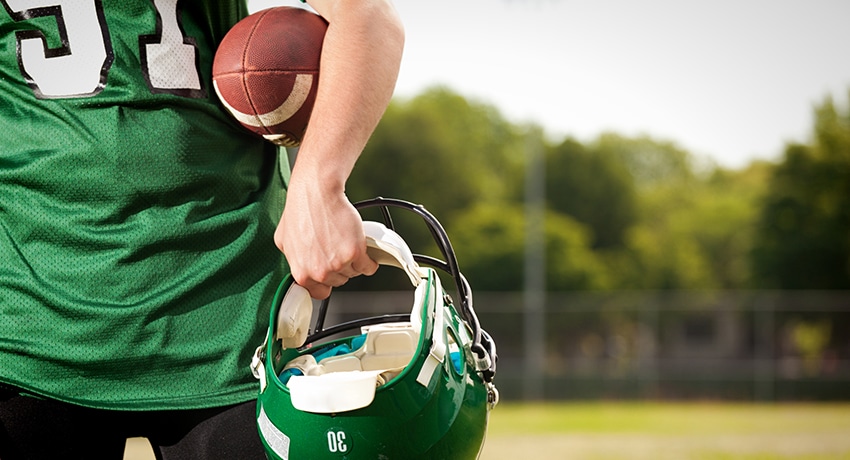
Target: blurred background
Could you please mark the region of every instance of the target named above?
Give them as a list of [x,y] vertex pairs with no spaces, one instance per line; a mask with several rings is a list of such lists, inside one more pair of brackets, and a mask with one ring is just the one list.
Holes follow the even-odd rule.
[[[351,177],[347,194],[354,201],[381,195],[422,203],[444,223],[475,294],[475,309],[500,350],[496,382],[504,402],[494,410],[485,458],[757,458],[850,458],[850,187],[850,3],[839,0],[790,1],[560,0],[395,0],[408,36],[396,96]],[[333,296],[349,314],[396,302],[397,293],[361,292],[405,288],[404,280],[360,279]],[[415,250],[430,251],[425,227],[397,219],[400,232]],[[254,9],[293,2],[251,0]]]
[[[448,229],[464,272],[475,290],[477,312],[500,346],[500,386],[506,399],[637,398],[727,398],[752,401],[850,399],[850,48],[850,3],[824,0],[686,3],[669,0],[621,1],[515,0],[395,1],[408,35],[397,94],[348,182],[352,201],[378,196],[396,197],[424,204]],[[424,227],[400,222],[400,230],[412,247],[427,251],[430,238]],[[386,280],[364,279],[348,288],[386,290]],[[294,2],[252,0],[253,10]]]

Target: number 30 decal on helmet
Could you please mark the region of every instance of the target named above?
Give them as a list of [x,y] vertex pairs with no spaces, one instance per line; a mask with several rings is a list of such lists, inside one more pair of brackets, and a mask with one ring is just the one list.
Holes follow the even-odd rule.
[[[413,304],[410,313],[363,318],[327,328],[323,325],[329,302],[323,302],[311,331],[312,303],[308,293],[289,277],[282,282],[272,306],[269,330],[264,344],[258,350],[252,368],[260,383],[257,413],[258,428],[269,458],[285,460],[354,459],[476,459],[480,454],[486,434],[489,412],[499,400],[494,383],[496,357],[495,342],[481,327],[473,309],[471,288],[459,270],[456,258],[446,233],[439,223],[424,207],[399,200],[379,198],[355,204],[357,208],[380,207],[386,224],[364,221],[369,255],[379,263],[403,269],[413,286]],[[400,208],[417,214],[424,220],[445,260],[412,253],[403,239],[394,231],[388,208]],[[450,274],[458,302],[457,306],[442,286],[437,270]],[[345,338],[351,330],[359,333]]]

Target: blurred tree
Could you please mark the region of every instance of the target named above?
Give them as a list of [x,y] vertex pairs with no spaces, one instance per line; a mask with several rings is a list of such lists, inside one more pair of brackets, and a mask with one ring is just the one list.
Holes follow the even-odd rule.
[[654,139],[648,136],[628,137],[613,133],[606,133],[599,136],[588,148],[603,156],[608,156],[625,167],[632,177],[637,187],[642,188],[662,184],[678,183],[691,181],[694,177],[696,166],[694,157],[688,152],[680,148],[672,142]]
[[765,193],[767,180],[774,164],[758,161],[740,170],[716,169],[702,185],[690,210],[693,215],[689,222],[691,232],[707,259],[717,287],[724,289],[742,289],[752,287],[752,274],[750,253],[753,245],[755,226],[760,208],[760,201]]
[[672,143],[653,139],[647,136],[630,138],[607,132],[586,147],[599,161],[611,165],[611,171],[622,171],[628,180],[618,182],[629,186],[614,190],[614,197],[591,202],[591,206],[604,209],[611,201],[620,200],[628,204],[629,219],[621,230],[623,245],[619,248],[603,247],[599,249],[617,288],[646,289],[679,289],[716,287],[718,283],[712,272],[711,253],[705,249],[696,235],[703,234],[707,242],[712,240],[712,233],[724,233],[726,216],[715,222],[715,214],[726,211],[715,200],[716,196],[707,191],[701,174],[697,172],[691,154]]
[[[493,106],[470,101],[446,88],[435,87],[409,100],[393,100],[362,155],[347,185],[347,195],[354,201],[380,196],[396,198],[422,204],[447,228],[454,227],[453,222],[469,209],[482,204],[499,204],[521,199],[525,158],[524,151],[523,129],[507,122]],[[399,232],[415,252],[436,255],[430,234],[420,220],[395,211],[393,216]],[[367,213],[364,217],[380,221],[377,213]],[[364,281],[364,288],[372,287],[369,281]]]
[[587,225],[592,230],[592,244],[595,249],[620,248],[624,246],[624,236],[627,229],[634,224],[637,217],[637,206],[633,179],[623,162],[613,155],[607,155],[586,149],[583,145],[572,139],[567,139],[559,145],[549,150],[546,161],[546,192],[549,208],[560,213],[568,215]]
[[829,97],[822,105],[816,108],[813,138],[810,145],[798,144],[786,146],[783,160],[773,171],[758,223],[753,256],[754,273],[759,287],[787,289],[850,289],[850,113],[840,113]]
[[754,224],[758,211],[758,201],[764,188],[762,183],[769,171],[770,165],[758,162],[741,171],[716,170],[705,179],[697,178],[683,182],[660,183],[644,189],[640,195],[641,211],[640,224],[632,229],[629,249],[631,258],[636,262],[637,272],[629,275],[631,280],[627,284],[645,288],[684,289],[705,289],[709,288],[738,289],[749,287],[751,278],[749,256],[753,238]]
[[472,102],[447,89],[438,87],[431,89],[408,101],[393,101],[364,151],[348,184],[348,195],[354,200],[382,196],[399,198],[423,204],[445,224],[453,219],[458,212],[480,202],[500,202],[511,196],[516,196],[521,190],[523,155],[523,147],[520,130],[505,120],[493,106]]
[[623,255],[611,259],[619,265],[610,269],[618,275],[617,287],[623,289],[702,289],[716,287],[709,266],[709,262],[694,239],[675,225],[668,222],[663,226],[640,225],[631,229],[628,236],[628,251]]
[[[607,132],[585,148],[597,156],[615,162],[628,171],[633,185],[635,216],[625,232],[625,249],[612,251],[608,248],[598,248],[607,264],[615,285],[621,288],[670,289],[747,288],[750,279],[749,255],[758,200],[763,190],[762,183],[770,168],[768,164],[756,163],[740,171],[725,170],[708,163],[702,163],[690,153],[670,142],[657,140],[644,136],[632,138]],[[594,206],[604,206],[605,201],[597,201]]]
[[[536,142],[544,148],[547,212],[548,290],[605,288],[672,289],[749,288],[754,223],[767,175],[774,165],[759,163],[740,171],[704,168],[691,154],[672,143],[644,136],[629,137],[608,133],[585,145],[569,137],[556,145],[548,144],[541,131],[509,123],[493,107],[470,100],[439,86],[408,100],[395,100],[388,109],[350,179],[347,192],[353,201],[376,196],[397,197],[426,205],[448,229],[468,275],[488,289],[521,289],[525,245],[523,202],[526,154],[530,136],[540,136]],[[419,220],[394,212],[397,228],[416,252],[432,253],[431,237]],[[842,144],[833,123],[822,126],[824,145]],[[376,213],[365,217],[379,220]]]
[[[459,217],[450,230],[455,249],[464,272],[476,290],[509,291],[522,290],[523,284],[525,226],[525,213],[520,205],[481,204]],[[573,290],[598,289],[606,287],[604,267],[590,248],[590,232],[587,227],[569,217],[550,211],[546,214],[544,227],[546,256],[546,282],[548,290]]]

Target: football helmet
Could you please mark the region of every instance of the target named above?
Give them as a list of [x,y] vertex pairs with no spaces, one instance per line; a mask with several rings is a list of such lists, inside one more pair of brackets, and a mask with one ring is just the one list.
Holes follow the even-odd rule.
[[[494,340],[482,329],[473,308],[471,287],[458,269],[456,257],[443,227],[424,207],[401,200],[378,198],[354,204],[357,208],[380,207],[385,223],[364,221],[369,255],[381,265],[399,267],[411,281],[414,301],[410,313],[375,316],[346,322],[326,328],[324,324],[329,302],[320,303],[312,329],[313,302],[306,290],[287,277],[281,284],[273,302],[266,342],[259,347],[252,366],[260,385],[257,409],[257,427],[269,458],[286,460],[351,459],[475,459],[481,454],[490,411],[499,402],[495,383],[496,352]],[[389,211],[391,207],[413,212],[423,218],[445,260],[414,253],[394,230]],[[438,271],[450,274],[458,304],[444,288]]]

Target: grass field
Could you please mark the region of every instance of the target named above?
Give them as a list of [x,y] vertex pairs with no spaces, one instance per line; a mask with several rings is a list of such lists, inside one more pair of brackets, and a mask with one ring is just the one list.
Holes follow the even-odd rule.
[[[583,403],[524,405],[503,403],[492,412],[488,437],[482,456],[482,460],[643,459],[661,460],[698,459],[740,459],[751,460],[794,459],[816,460],[829,459],[850,459],[850,405],[782,404],[769,405],[710,403]],[[146,460],[154,458],[143,440],[130,440],[126,460]]]

